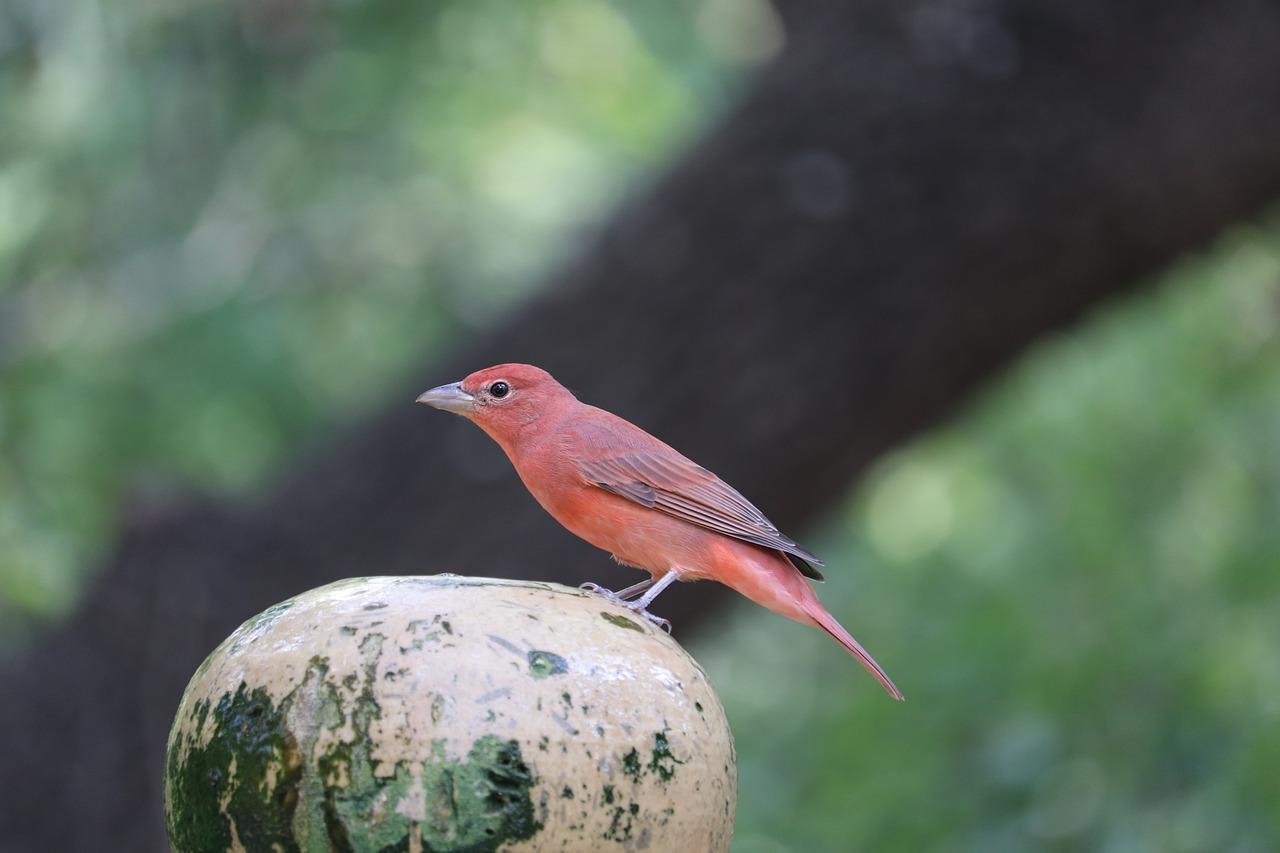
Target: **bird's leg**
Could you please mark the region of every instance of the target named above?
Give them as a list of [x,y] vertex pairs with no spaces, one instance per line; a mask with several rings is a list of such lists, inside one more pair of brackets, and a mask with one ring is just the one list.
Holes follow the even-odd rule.
[[624,602],[623,606],[634,611],[643,616],[651,622],[669,633],[671,629],[671,622],[648,612],[647,607],[668,586],[679,578],[678,572],[670,570],[655,582],[651,581],[651,587],[639,598],[634,601]]
[[655,579],[651,577],[646,579],[615,593],[617,597],[625,601],[628,601],[645,592],[656,583]]
[[591,582],[581,584],[579,588],[596,594],[619,605],[626,605],[627,601],[648,589],[656,583],[655,579],[650,578],[624,589],[614,592]]

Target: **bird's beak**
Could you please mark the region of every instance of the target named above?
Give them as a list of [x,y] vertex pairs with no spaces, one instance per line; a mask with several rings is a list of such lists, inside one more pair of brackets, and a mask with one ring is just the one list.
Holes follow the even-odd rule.
[[466,414],[474,410],[475,399],[472,395],[463,390],[459,381],[434,388],[423,393],[417,397],[415,402],[458,414]]

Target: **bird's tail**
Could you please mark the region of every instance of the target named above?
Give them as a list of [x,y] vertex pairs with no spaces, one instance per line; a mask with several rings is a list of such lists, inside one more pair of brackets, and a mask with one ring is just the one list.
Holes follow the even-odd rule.
[[896,700],[902,701],[905,697],[880,666],[839,622],[815,600],[806,607],[806,613],[817,625],[845,648],[884,688]]

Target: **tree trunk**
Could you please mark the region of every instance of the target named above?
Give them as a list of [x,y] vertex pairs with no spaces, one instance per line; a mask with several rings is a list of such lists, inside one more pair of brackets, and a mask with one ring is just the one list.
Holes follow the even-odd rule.
[[[542,364],[585,399],[628,417],[723,475],[793,533],[837,499],[870,458],[940,419],[1026,346],[1272,199],[1280,188],[1280,7],[1269,0],[1126,2],[1070,0],[1032,4],[954,0],[845,2],[784,6],[788,46],[720,125],[624,209],[545,296],[392,396],[385,407],[298,461],[271,493],[250,505],[188,503],[134,516],[77,615],[4,673],[0,720],[0,848],[8,850],[162,850],[160,771],[165,736],[181,688],[202,657],[241,620],[291,594],[346,575],[441,572],[620,583],[634,578],[554,525],[520,487],[496,447],[465,422],[411,405],[415,392],[496,361],[521,360]],[[686,631],[711,612],[711,588],[667,592],[657,609]]]

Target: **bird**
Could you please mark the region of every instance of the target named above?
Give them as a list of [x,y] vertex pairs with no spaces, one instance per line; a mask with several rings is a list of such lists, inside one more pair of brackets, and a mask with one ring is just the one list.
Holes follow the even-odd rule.
[[462,416],[477,425],[499,445],[536,501],[567,530],[611,554],[618,563],[649,572],[650,578],[615,593],[592,583],[583,586],[670,631],[670,623],[647,610],[657,596],[675,581],[716,580],[771,611],[826,632],[850,654],[898,701],[904,696],[884,670],[820,602],[809,581],[822,579],[821,560],[777,529],[758,508],[720,478],[629,421],[581,401],[543,369],[528,364],[506,363],[479,370],[458,381],[433,388],[416,397],[416,402]]

